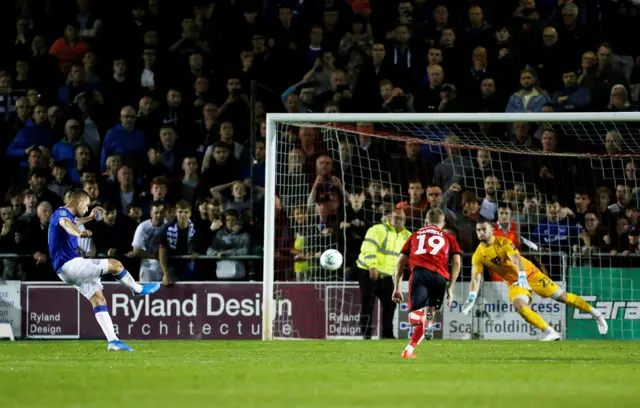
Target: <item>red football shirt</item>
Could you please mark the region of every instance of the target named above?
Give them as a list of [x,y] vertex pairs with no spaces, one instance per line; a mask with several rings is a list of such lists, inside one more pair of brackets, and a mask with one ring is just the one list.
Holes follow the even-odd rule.
[[456,239],[451,235],[432,225],[428,225],[413,233],[402,248],[402,253],[409,256],[409,266],[412,273],[415,266],[419,266],[428,269],[441,275],[448,279],[450,277],[448,265],[449,257],[451,255],[462,252]]

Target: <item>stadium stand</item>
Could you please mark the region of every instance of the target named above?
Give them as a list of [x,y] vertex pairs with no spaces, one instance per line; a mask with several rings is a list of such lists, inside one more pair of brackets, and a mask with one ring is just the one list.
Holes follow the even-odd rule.
[[[107,211],[101,220],[86,224],[96,237],[80,243],[82,254],[119,256],[133,274],[140,270],[132,245],[138,224],[153,216],[153,203],[163,202],[167,223],[175,217],[175,204],[184,198],[193,205],[194,236],[174,254],[261,255],[264,207],[266,112],[350,112],[550,112],[636,111],[640,84],[640,49],[632,34],[640,21],[640,10],[635,1],[545,0],[477,1],[236,0],[110,0],[14,0],[1,4],[3,58],[0,62],[0,132],[5,159],[1,161],[3,203],[1,245],[3,278],[37,281],[56,280],[47,255],[46,228],[52,209],[62,204],[66,190],[82,188]],[[478,216],[501,222],[502,233],[515,238],[554,234],[550,251],[639,253],[637,162],[621,155],[638,152],[637,126],[535,126],[525,123],[468,126],[454,129],[385,128],[363,123],[356,129],[335,131],[308,127],[283,126],[279,153],[276,276],[280,280],[309,279],[316,253],[333,245],[346,252],[346,275],[332,278],[358,280],[355,262],[363,234],[389,204],[405,210],[410,230],[421,224],[424,212],[434,205],[446,208],[450,229],[458,235],[464,250],[471,253],[476,244],[468,228]],[[180,280],[260,280],[261,265],[241,260],[216,268],[211,260],[179,260]],[[486,134],[487,148],[444,149],[464,134]],[[528,148],[567,155],[526,157],[491,151],[495,146],[510,146],[513,152]],[[424,131],[443,145],[426,147],[412,139]],[[351,223],[348,233],[340,234],[344,222]],[[385,139],[392,130],[404,135]],[[322,226],[324,234],[308,233]]]

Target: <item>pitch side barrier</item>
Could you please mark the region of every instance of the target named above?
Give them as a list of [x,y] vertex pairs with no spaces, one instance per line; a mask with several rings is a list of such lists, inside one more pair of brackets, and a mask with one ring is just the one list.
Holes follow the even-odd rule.
[[[362,338],[359,319],[360,301],[357,283],[339,284],[332,282],[278,282],[277,296],[269,302],[263,302],[261,282],[215,282],[183,282],[162,290],[152,297],[132,298],[126,288],[116,283],[105,282],[105,291],[113,321],[120,336],[129,339],[261,339],[263,313],[267,304],[273,317],[272,326],[277,338],[294,339],[340,339],[357,340]],[[616,267],[615,262],[626,262],[639,256],[627,257],[602,255],[589,257],[571,256],[564,253],[523,253],[529,260],[539,256],[544,265],[545,257],[559,260],[546,266],[547,270],[557,283],[582,296],[603,312],[609,323],[610,331],[606,338],[640,340],[640,291],[640,268]],[[75,289],[58,282],[31,282],[7,281],[0,284],[0,323],[10,324],[17,339],[100,339],[102,334],[87,303]],[[460,310],[468,291],[471,255],[463,255],[463,274],[455,289],[455,300],[451,308],[444,306],[437,316],[436,339],[488,339],[536,340],[540,334],[522,321],[508,301],[508,289],[504,283],[485,280],[473,313],[469,316],[461,315]],[[534,297],[532,307],[568,339],[600,339],[595,323],[589,316],[551,300]],[[411,336],[406,303],[396,309],[394,329],[398,339]],[[379,334],[380,309],[374,308],[374,337]],[[350,300],[337,305],[334,300],[343,298]],[[405,282],[402,286],[406,300],[408,288]]]

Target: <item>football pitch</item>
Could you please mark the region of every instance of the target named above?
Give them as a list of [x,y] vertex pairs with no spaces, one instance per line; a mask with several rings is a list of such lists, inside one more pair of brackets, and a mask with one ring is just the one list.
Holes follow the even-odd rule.
[[16,407],[276,407],[280,408],[297,407],[493,407],[543,408],[640,407],[640,344],[632,342],[598,341],[548,343],[515,341],[424,341],[417,350],[420,359],[403,360],[399,357],[406,341],[273,341],[133,341],[128,344],[137,349],[136,353],[106,352],[106,342],[88,341],[0,342],[0,404],[3,408]]

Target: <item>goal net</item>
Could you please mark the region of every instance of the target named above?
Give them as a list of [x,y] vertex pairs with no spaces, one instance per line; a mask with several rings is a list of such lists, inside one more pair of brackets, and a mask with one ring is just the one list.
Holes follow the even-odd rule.
[[[456,287],[454,303],[436,316],[436,339],[537,339],[539,333],[519,318],[510,304],[507,286],[496,276],[486,273],[477,305],[470,317],[459,313],[469,289],[471,256],[478,244],[475,229],[476,219],[492,220],[496,235],[508,236],[530,260],[565,289],[583,296],[606,315],[610,328],[607,338],[640,339],[640,328],[640,263],[638,239],[639,200],[636,172],[640,155],[640,118],[634,113],[556,113],[496,114],[466,114],[272,114],[268,115],[263,312],[263,339],[320,339],[407,338],[411,334],[406,303],[394,308],[378,297],[391,296],[382,280],[391,278],[382,273],[372,292],[368,269],[358,258],[368,228],[385,221],[394,210],[403,210],[406,230],[415,231],[423,225],[426,210],[437,206],[446,212],[446,229],[456,236],[464,252],[462,274]],[[592,316],[535,295],[532,307],[568,339],[600,338]],[[324,270],[319,263],[320,253],[335,248],[345,256],[343,266],[337,271]],[[402,283],[405,301],[409,292],[406,282]]]

